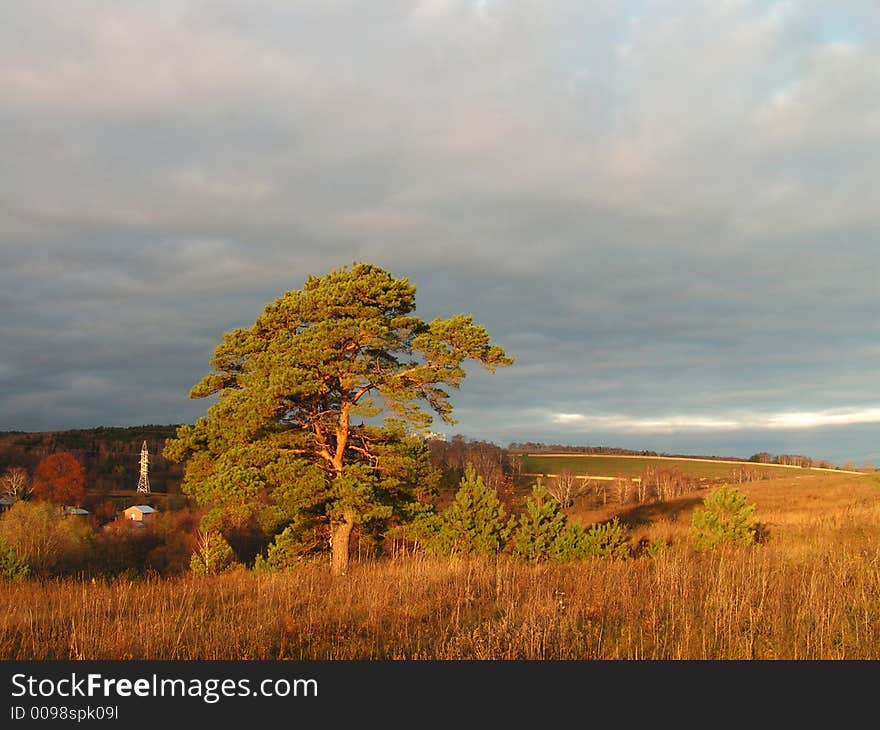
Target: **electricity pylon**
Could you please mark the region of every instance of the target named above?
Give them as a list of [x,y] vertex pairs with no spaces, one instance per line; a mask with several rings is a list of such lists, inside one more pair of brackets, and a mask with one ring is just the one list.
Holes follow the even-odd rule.
[[140,474],[137,488],[137,492],[142,493],[150,493],[150,489],[148,473],[148,462],[149,460],[147,444],[146,440],[144,440],[141,451],[140,464]]

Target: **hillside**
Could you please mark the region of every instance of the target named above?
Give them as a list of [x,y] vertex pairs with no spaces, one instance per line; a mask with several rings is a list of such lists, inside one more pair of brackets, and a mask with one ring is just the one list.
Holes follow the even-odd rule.
[[790,471],[860,473],[853,470],[842,470],[816,466],[767,463],[759,463],[743,460],[723,460],[719,458],[698,457],[644,456],[620,455],[610,456],[579,453],[532,453],[520,455],[523,471],[527,475],[551,475],[567,470],[579,475],[591,475],[597,477],[641,476],[647,468],[662,469],[678,469],[683,475],[694,478],[723,479],[740,482],[743,474],[748,474],[753,478],[775,478],[786,475]]
[[161,454],[166,439],[174,436],[177,425],[144,425],[124,428],[104,427],[88,429],[46,432],[0,432],[0,474],[8,467],[18,466],[25,467],[31,474],[40,460],[53,453],[66,451],[72,453],[85,468],[88,489],[91,494],[103,494],[115,491],[137,489],[142,442],[146,440],[150,457],[149,478],[152,492],[175,494],[180,492],[183,466],[164,459]]

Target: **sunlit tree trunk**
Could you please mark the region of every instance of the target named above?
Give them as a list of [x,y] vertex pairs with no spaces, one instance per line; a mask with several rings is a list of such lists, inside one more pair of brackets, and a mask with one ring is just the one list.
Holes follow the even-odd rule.
[[331,575],[338,576],[346,575],[349,565],[349,556],[350,538],[354,525],[351,515],[346,514],[342,521],[331,524]]

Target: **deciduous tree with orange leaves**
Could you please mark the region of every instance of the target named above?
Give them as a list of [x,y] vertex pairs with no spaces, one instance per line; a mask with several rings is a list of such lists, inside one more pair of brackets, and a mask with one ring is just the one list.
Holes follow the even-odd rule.
[[36,467],[33,478],[33,494],[38,499],[52,502],[61,505],[80,506],[85,499],[85,470],[73,454],[66,452],[59,452],[45,457]]

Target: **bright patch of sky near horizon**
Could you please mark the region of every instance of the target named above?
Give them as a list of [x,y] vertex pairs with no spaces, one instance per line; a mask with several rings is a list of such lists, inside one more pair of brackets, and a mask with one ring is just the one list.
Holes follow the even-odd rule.
[[880,146],[880,6],[870,2],[707,0],[617,2],[315,1],[298,3],[45,1],[11,4],[0,27],[0,308],[0,429],[34,430],[192,421],[207,405],[187,398],[224,331],[251,323],[267,303],[307,278],[358,260],[374,262],[417,285],[418,312],[424,319],[469,311],[518,362],[492,376],[473,369],[453,399],[458,426],[434,429],[505,443],[527,440],[741,456],[764,450],[860,463],[880,461],[880,320],[878,313],[880,202],[875,180]]

